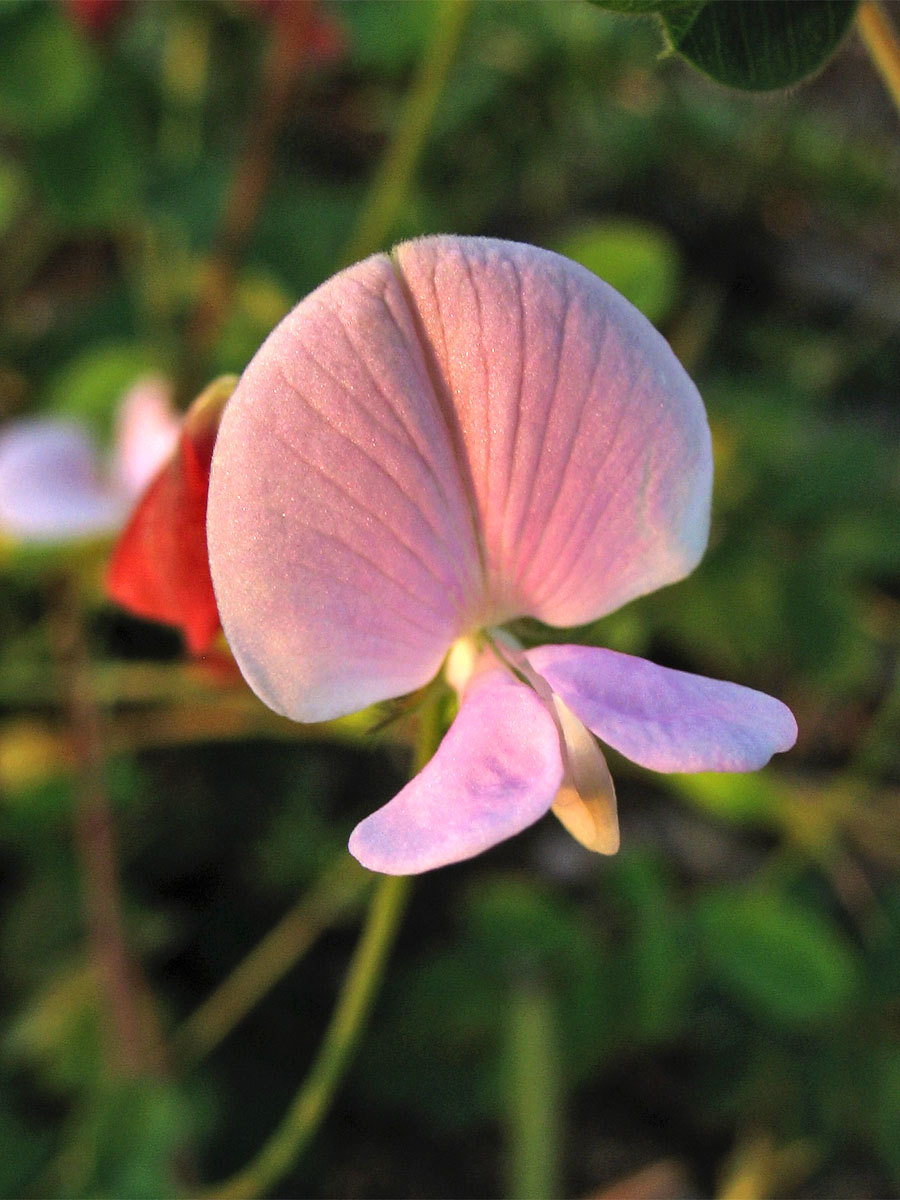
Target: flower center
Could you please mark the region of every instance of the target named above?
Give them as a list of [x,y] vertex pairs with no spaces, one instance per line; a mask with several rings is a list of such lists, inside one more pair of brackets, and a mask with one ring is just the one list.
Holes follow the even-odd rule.
[[481,672],[504,667],[520,682],[535,691],[549,711],[557,727],[565,778],[552,804],[553,811],[570,833],[590,849],[607,854],[615,853],[619,844],[619,835],[614,787],[602,752],[593,735],[528,662],[521,644],[505,630],[494,628],[455,640],[448,654],[444,669],[445,678],[461,698],[474,677]]

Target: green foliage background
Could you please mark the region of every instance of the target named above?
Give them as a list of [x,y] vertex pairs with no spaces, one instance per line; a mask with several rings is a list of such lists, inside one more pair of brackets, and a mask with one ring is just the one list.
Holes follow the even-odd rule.
[[[482,858],[420,879],[372,1019],[328,1122],[276,1195],[482,1197],[516,1192],[514,1117],[523,1096],[513,1013],[537,1011],[547,1038],[544,1093],[560,1130],[560,1194],[598,1195],[617,1178],[655,1163],[672,1195],[886,1196],[900,1192],[900,126],[855,36],[809,86],[762,100],[712,85],[664,49],[656,23],[572,0],[543,3],[476,3],[389,240],[434,231],[499,235],[562,249],[625,291],[665,333],[697,381],[713,426],[717,473],[711,548],[694,576],[582,632],[598,643],[767,690],[791,704],[802,730],[797,749],[755,776],[660,777],[609,755],[619,791],[624,848],[608,861],[585,853],[550,819]],[[310,735],[270,717],[238,681],[184,662],[177,636],[112,610],[98,587],[105,547],[35,553],[4,544],[0,561],[0,1193],[11,1196],[159,1196],[189,1193],[240,1168],[278,1123],[319,1042],[353,945],[364,885],[345,862],[349,829],[403,783],[409,720],[370,736],[366,721]],[[74,5],[7,0],[0,7],[0,403],[4,419],[55,412],[77,417],[106,439],[121,391],[148,369],[184,378],[186,329],[204,282],[235,163],[249,137],[272,23],[265,7],[222,0],[125,5],[104,30],[86,31]],[[279,316],[340,264],[435,24],[437,5],[370,1],[321,9],[342,31],[339,54],[304,64],[275,151],[274,170],[204,375],[240,370]],[[96,974],[89,962],[72,830],[77,787],[54,644],[51,583],[75,571],[87,600],[94,691],[102,707],[128,939],[148,978],[156,1021],[169,1048],[163,1072],[125,1081],[107,1069]],[[334,872],[350,872],[328,903],[327,929],[230,1032],[201,1055],[190,1016],[292,906]]]

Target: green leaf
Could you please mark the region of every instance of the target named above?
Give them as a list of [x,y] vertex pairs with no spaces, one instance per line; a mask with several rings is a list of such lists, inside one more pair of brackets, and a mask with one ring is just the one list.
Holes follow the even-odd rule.
[[845,1011],[859,990],[860,978],[857,957],[839,932],[817,912],[781,895],[731,891],[715,893],[700,902],[695,911],[703,951],[712,979],[757,1017],[780,1026],[796,1027],[831,1018]]
[[671,311],[677,299],[681,267],[679,250],[673,238],[660,227],[637,220],[609,218],[582,225],[558,241],[553,248],[595,273],[624,295],[654,323],[660,324]]
[[504,996],[510,983],[523,978],[540,978],[553,983],[563,1037],[565,1066],[574,1079],[582,1077],[610,1050],[611,1030],[595,1019],[598,1008],[609,1008],[609,984],[602,944],[574,905],[563,897],[512,874],[498,875],[475,885],[468,893],[463,912],[468,947],[480,976],[494,978]]
[[45,401],[45,408],[55,414],[86,423],[106,439],[110,436],[118,404],[126,390],[142,376],[160,372],[160,362],[149,348],[135,343],[111,342],[87,350],[58,373],[50,382]]
[[897,1137],[897,1117],[900,1112],[900,1058],[897,1053],[896,1044],[891,1043],[884,1046],[877,1060],[875,1096],[870,1097],[869,1107],[875,1121],[875,1138],[877,1146],[896,1183],[900,1184],[900,1142]]
[[141,128],[128,97],[110,89],[90,110],[64,129],[57,129],[33,141],[30,150],[31,167],[46,201],[57,217],[68,225],[78,228],[101,229],[128,217],[135,208],[143,181],[147,155]]
[[346,5],[341,12],[341,19],[348,28],[351,58],[355,66],[367,70],[389,72],[401,70],[416,61],[428,37],[434,18],[433,6],[424,4],[405,5],[399,9],[392,0],[367,0],[367,3]]
[[102,1038],[99,1022],[96,979],[93,968],[78,961],[59,970],[32,999],[12,1023],[4,1040],[4,1051],[15,1063],[27,1063],[39,1072],[45,1083],[62,1093],[74,1091],[98,1077],[101,1069]]
[[24,207],[28,193],[28,186],[25,174],[19,166],[11,160],[3,158],[0,161],[0,236],[5,235]]
[[23,10],[5,25],[0,40],[0,124],[17,133],[36,134],[51,132],[66,127],[88,109],[95,94],[99,74],[95,56],[90,46],[62,16],[61,5],[39,4]]
[[278,282],[263,275],[247,273],[236,289],[231,307],[218,341],[211,367],[212,374],[240,373],[271,330],[293,306],[292,298]]
[[849,29],[857,7],[855,0],[730,0],[726,3],[709,0],[692,8],[682,5],[660,5],[660,13],[669,44],[698,70],[719,83],[742,90],[765,91],[793,86],[817,72],[837,49]]
[[70,1125],[69,1152],[56,1160],[59,1180],[53,1194],[105,1199],[126,1196],[139,1200],[174,1194],[173,1164],[190,1133],[190,1115],[187,1103],[175,1085],[164,1079],[109,1079],[96,1089]]
[[687,1019],[687,1007],[695,976],[694,956],[675,904],[672,887],[661,865],[652,858],[639,854],[622,855],[611,871],[612,903],[622,927],[615,951],[616,1004],[624,1035],[631,1041],[643,1044],[663,1041],[676,1033]]
[[696,9],[702,5],[702,0],[698,4],[698,0],[595,0],[599,7],[612,11],[638,15],[660,13],[681,8],[688,9]]
[[23,1196],[29,1193],[30,1185],[53,1149],[53,1138],[51,1132],[37,1126],[37,1122],[26,1124],[15,1111],[17,1097],[13,1088],[7,1086],[0,1095],[0,1196]]
[[635,15],[659,15],[670,47],[703,74],[720,83],[739,90],[764,91],[791,87],[819,71],[839,47],[855,16],[858,0],[661,0],[598,0],[602,8]]

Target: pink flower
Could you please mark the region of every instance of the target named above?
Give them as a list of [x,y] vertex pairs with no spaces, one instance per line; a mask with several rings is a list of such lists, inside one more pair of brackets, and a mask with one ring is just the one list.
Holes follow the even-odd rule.
[[82,427],[66,420],[37,418],[13,423],[0,432],[0,530],[13,539],[28,542],[56,542],[112,534],[123,524],[133,504],[160,465],[172,453],[178,437],[179,419],[172,409],[169,387],[162,379],[149,378],[136,384],[124,397],[119,411],[112,455],[102,468],[95,445]]
[[499,626],[524,614],[556,627],[596,620],[633,598],[684,577],[699,561],[707,541],[712,469],[710,438],[701,398],[663,339],[629,303],[585,269],[543,249],[488,239],[437,237],[414,241],[358,264],[325,283],[285,318],[251,361],[224,413],[211,468],[207,532],[213,580],[225,633],[246,679],[267,705],[300,721],[323,721],[419,688],[443,666],[460,695],[459,713],[432,760],[395,798],[356,827],[349,848],[365,866],[386,873],[414,873],[467,858],[526,828],[551,809],[583,844],[607,854],[619,846],[614,791],[596,736],[642,766],[661,771],[755,770],[796,740],[796,723],[784,704],[755,690],[668,669],[610,650],[566,644],[523,651]]

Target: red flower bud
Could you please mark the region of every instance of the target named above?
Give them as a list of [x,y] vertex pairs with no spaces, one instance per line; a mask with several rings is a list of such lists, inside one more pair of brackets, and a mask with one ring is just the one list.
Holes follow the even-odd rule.
[[64,0],[64,9],[72,22],[92,37],[102,37],[121,15],[124,7],[123,0]]
[[213,646],[221,627],[210,575],[206,541],[206,511],[211,459],[222,412],[236,382],[235,377],[224,377],[211,384],[193,403],[185,416],[176,450],[146,488],[115,546],[105,585],[110,598],[136,615],[180,627],[191,654],[203,654]]

